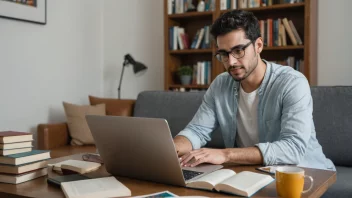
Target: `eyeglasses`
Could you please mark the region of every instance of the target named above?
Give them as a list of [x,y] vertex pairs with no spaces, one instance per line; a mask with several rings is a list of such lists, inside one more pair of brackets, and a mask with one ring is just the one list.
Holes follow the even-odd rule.
[[229,59],[229,54],[231,54],[234,58],[239,59],[245,56],[245,50],[251,43],[252,45],[252,41],[250,41],[250,42],[243,46],[236,46],[234,47],[229,51],[222,50],[217,52],[215,55],[216,58],[221,62],[227,62]]

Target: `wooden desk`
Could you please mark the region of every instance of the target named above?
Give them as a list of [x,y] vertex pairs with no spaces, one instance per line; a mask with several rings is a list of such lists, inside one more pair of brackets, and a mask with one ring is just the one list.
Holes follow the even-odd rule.
[[[48,176],[42,177],[31,181],[16,185],[0,183],[0,197],[40,197],[61,198],[65,197],[61,189],[60,188],[47,183],[47,177],[53,177],[59,175],[53,172],[48,167]],[[196,196],[220,197],[232,196],[228,194],[218,193],[208,191],[191,189],[187,188],[167,185],[121,177],[117,177],[118,180],[128,187],[131,191],[133,196],[148,194],[167,190],[179,196]],[[336,172],[316,169],[305,168],[306,174],[312,176],[314,180],[314,185],[311,191],[302,197],[320,197],[336,180]],[[275,183],[274,182],[256,193],[253,197],[277,197]],[[254,169],[258,166],[225,166],[225,168],[230,168],[237,172],[240,172],[246,170],[258,172]],[[98,170],[88,174],[91,177],[100,177],[109,176],[110,174],[106,172],[105,167],[103,166]],[[68,156],[49,160],[49,163],[54,163],[69,159],[81,159],[82,154],[78,154],[76,155]]]

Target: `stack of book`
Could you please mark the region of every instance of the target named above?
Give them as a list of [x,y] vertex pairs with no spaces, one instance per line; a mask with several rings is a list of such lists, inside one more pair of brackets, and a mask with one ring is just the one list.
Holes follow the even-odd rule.
[[5,131],[0,133],[0,182],[7,183],[16,184],[28,181],[43,176],[47,175],[47,159],[50,159],[50,151],[42,150],[33,150],[32,148],[33,134],[24,132]]

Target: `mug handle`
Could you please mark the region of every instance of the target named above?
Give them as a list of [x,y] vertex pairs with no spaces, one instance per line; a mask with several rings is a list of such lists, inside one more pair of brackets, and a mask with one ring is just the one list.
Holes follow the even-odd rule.
[[309,192],[312,188],[313,186],[313,178],[311,176],[307,175],[305,175],[304,178],[309,178],[311,183],[309,188],[308,189],[303,191],[302,194],[305,193]]

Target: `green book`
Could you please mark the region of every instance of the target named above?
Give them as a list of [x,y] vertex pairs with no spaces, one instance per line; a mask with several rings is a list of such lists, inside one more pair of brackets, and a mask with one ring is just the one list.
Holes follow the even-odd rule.
[[48,159],[50,159],[50,151],[46,150],[33,150],[29,152],[20,153],[6,156],[0,156],[0,164],[17,165],[19,165],[33,162]]

